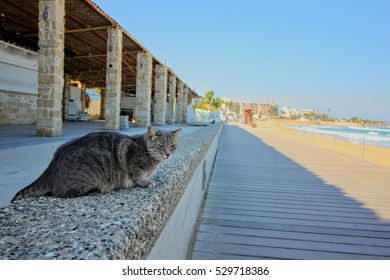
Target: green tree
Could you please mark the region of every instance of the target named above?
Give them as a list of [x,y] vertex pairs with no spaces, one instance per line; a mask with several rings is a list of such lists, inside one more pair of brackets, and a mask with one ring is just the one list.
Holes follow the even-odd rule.
[[217,97],[212,99],[212,103],[211,104],[213,110],[214,108],[214,111],[217,111],[221,109],[222,107],[223,102],[221,98]]
[[229,100],[226,102],[225,101],[226,107],[227,109],[228,107],[230,111],[232,111],[233,103],[233,102]]
[[222,107],[223,101],[222,99],[218,97],[213,97],[216,95],[215,94],[213,90],[210,90],[206,92],[205,95],[204,99],[202,99],[200,98],[196,100],[195,109],[206,110],[210,110],[214,112],[215,112],[221,109]]
[[196,101],[195,105],[195,109],[204,110],[208,110],[208,109],[205,105],[205,101],[201,98],[197,98]]
[[215,94],[213,90],[210,90],[205,93],[204,102],[211,105]]

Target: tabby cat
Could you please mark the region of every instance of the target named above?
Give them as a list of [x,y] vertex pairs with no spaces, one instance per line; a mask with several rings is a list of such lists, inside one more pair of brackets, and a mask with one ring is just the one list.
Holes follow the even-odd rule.
[[100,132],[90,133],[80,138],[68,142],[59,147],[46,170],[32,183],[17,193],[11,202],[24,198],[51,195],[58,197],[77,197],[93,191],[99,191],[105,193],[121,187],[127,188],[137,185],[145,188],[154,187],[155,183],[149,178],[154,172],[160,163],[171,158],[176,149],[177,142],[182,130],[180,129],[174,131],[158,130],[150,126],[145,134],[133,136],[129,136],[113,132]]

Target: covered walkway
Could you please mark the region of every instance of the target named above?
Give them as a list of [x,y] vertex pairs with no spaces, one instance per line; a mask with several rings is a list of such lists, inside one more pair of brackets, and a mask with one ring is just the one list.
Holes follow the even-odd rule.
[[237,126],[227,125],[224,130],[199,227],[192,254],[192,259],[390,259],[390,223],[382,221],[374,212],[364,206],[358,201],[348,196],[335,186],[328,184],[311,172],[263,142],[257,137]]
[[[71,119],[78,113],[84,113],[84,108],[78,103],[85,104],[85,89],[96,87],[100,89],[101,103],[100,114],[105,120],[105,128],[117,131],[120,127],[120,115],[125,114],[134,117],[139,126],[146,127],[152,122],[159,125],[179,123],[187,123],[187,107],[197,95],[177,74],[164,63],[159,60],[91,0],[63,0],[59,1],[43,0],[22,1],[18,0],[1,0],[0,5],[0,67],[4,69],[0,75],[0,124],[36,124],[36,133],[41,136],[62,136],[62,121]],[[74,85],[82,89],[80,93]]]

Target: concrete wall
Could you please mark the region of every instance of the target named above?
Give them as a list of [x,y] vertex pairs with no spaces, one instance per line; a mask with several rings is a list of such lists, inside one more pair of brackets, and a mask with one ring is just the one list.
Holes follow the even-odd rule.
[[207,189],[207,184],[213,168],[215,159],[219,145],[220,136],[222,131],[219,131],[210,146],[204,158],[200,159],[199,164],[194,173],[191,180],[188,184],[184,193],[179,203],[170,217],[164,229],[146,259],[162,260],[177,259],[185,259],[187,254],[196,222],[200,207]]
[[8,43],[0,41],[0,124],[32,124],[36,122],[36,111],[37,107],[36,103],[37,97],[37,84],[38,66],[37,62],[38,56],[36,53]]

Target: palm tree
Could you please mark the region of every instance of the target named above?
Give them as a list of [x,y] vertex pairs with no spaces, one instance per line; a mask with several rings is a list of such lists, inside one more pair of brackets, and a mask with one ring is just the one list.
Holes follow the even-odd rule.
[[222,108],[222,104],[223,102],[221,98],[217,97],[218,98],[213,98],[212,101],[212,106],[216,112],[217,111],[220,110]]
[[210,104],[211,106],[212,102],[214,95],[215,95],[213,90],[210,90],[205,93],[205,97],[204,99],[205,103]]

